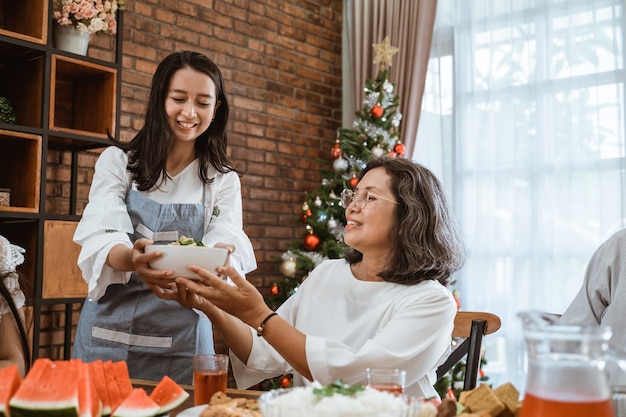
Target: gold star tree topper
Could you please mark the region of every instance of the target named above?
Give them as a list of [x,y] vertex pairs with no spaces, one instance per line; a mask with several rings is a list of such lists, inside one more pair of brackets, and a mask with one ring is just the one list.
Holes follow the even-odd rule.
[[399,49],[390,45],[389,36],[388,36],[380,43],[376,44],[372,44],[375,52],[374,64],[379,63],[390,67],[392,64],[392,58],[399,50]]

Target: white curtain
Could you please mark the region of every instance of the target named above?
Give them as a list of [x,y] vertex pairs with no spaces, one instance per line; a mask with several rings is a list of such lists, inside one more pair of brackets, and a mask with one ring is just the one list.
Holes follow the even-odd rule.
[[587,262],[600,243],[625,225],[626,171],[624,124],[624,0],[439,0],[426,89],[413,159],[431,167],[442,179],[452,197],[468,252],[467,263],[455,277],[463,310],[486,310],[501,316],[502,329],[486,338],[487,375],[494,386],[509,381],[524,391],[525,351],[517,312],[532,309],[562,313],[581,285]]

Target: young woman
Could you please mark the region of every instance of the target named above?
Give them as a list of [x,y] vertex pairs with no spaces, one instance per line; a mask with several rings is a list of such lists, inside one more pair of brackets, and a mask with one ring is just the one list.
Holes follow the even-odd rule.
[[242,227],[242,203],[239,177],[226,155],[227,143],[226,127],[229,109],[220,70],[210,59],[199,53],[186,51],[169,54],[158,66],[153,78],[144,126],[130,142],[107,148],[98,159],[87,205],[73,239],[83,247],[77,261],[90,288],[80,318],[72,356],[87,360],[126,360],[132,378],[159,380],[166,374],[180,383],[192,384],[191,358],[194,354],[214,352],[211,324],[202,312],[185,309],[175,302],[158,299],[145,284],[167,287],[173,284],[173,271],[150,269],[149,262],[159,256],[159,252],[144,253],[145,246],[154,242],[172,242],[183,236],[194,238],[208,246],[226,246],[231,253],[230,263],[241,275],[257,268],[252,246]]
[[327,260],[315,268],[294,294],[275,313],[267,306],[259,292],[232,268],[218,268],[217,272],[231,277],[236,286],[229,286],[215,274],[197,267],[192,269],[203,277],[202,283],[176,278],[177,289],[151,286],[159,296],[205,311],[223,335],[230,348],[234,374],[239,387],[248,387],[267,378],[293,372],[295,386],[314,380],[326,385],[340,378],[348,384],[363,383],[365,370],[368,366],[406,369],[406,392],[416,396],[435,397],[435,371],[449,353],[456,306],[447,285],[450,275],[462,266],[464,255],[452,213],[439,182],[429,170],[406,159],[383,158],[370,161],[360,176],[356,191],[344,190],[341,201],[346,210],[345,242],[352,248],[344,259]]
[[0,358],[0,368],[14,364],[18,366],[21,376],[24,377],[30,366],[30,349],[26,333],[24,311],[25,297],[20,287],[19,278],[16,267],[24,261],[23,248],[12,244],[4,237],[0,235]]

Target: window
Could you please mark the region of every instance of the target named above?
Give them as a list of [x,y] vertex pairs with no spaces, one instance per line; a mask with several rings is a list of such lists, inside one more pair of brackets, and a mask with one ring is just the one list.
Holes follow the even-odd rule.
[[624,120],[624,25],[622,0],[520,0],[484,1],[441,0],[414,159],[432,168],[440,176],[452,198],[468,253],[466,265],[455,277],[464,310],[486,310],[501,316],[503,329],[486,339],[488,365],[494,385],[510,381],[523,390],[524,349],[517,311],[536,309],[559,313],[567,307],[581,285],[587,262],[600,243],[625,225],[626,187]]

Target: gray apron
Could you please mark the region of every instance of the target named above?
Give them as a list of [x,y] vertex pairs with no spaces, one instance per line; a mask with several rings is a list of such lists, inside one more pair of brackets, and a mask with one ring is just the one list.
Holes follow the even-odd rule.
[[[166,374],[180,384],[192,384],[192,356],[196,353],[213,353],[212,325],[206,318],[202,319],[192,309],[182,307],[177,301],[164,300],[154,295],[134,271],[128,283],[110,285],[102,298],[96,301],[86,300],[80,315],[72,356],[90,362],[98,359],[115,361],[126,360],[131,378],[159,381]],[[143,236],[161,243],[168,243],[178,239],[179,234],[201,240],[204,233],[204,204],[160,204],[131,189],[127,194],[126,204],[135,232],[130,237],[133,242]]]

